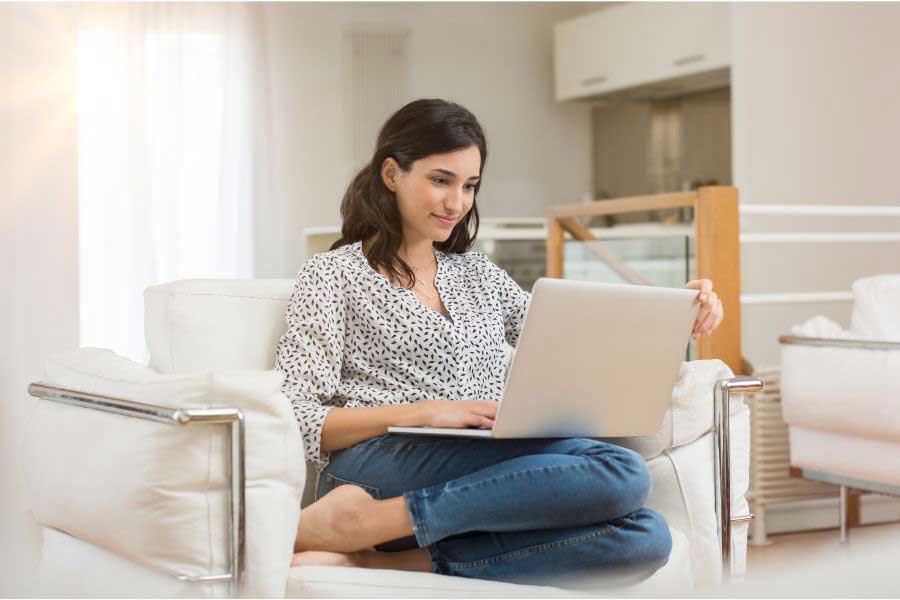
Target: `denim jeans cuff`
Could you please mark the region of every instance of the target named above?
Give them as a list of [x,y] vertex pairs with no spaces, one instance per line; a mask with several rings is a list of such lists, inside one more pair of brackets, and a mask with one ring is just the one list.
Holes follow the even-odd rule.
[[[431,541],[426,531],[425,525],[422,519],[424,512],[423,500],[418,496],[417,491],[408,491],[403,493],[411,518],[414,533],[418,546],[422,548],[430,547]],[[429,556],[432,551],[429,548]]]
[[439,574],[450,575],[452,574],[447,567],[435,544],[431,544],[424,547],[428,555],[432,568],[432,572]]

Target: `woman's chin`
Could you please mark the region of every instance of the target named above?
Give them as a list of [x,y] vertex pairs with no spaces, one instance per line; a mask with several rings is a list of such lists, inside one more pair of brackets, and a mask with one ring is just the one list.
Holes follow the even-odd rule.
[[446,241],[450,236],[452,232],[452,228],[431,227],[428,235],[434,242],[439,243]]
[[445,242],[449,239],[451,231],[447,231],[435,234],[431,237],[437,243],[441,243]]

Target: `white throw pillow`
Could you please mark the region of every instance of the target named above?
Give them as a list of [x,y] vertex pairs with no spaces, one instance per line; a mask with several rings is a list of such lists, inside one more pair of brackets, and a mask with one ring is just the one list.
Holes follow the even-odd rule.
[[900,341],[900,274],[888,274],[857,279],[852,286],[854,301],[851,320],[851,330],[861,338],[872,340]]
[[[25,437],[25,473],[31,508],[36,520],[145,566],[172,575],[204,576],[227,573],[229,550],[229,483],[226,476],[228,427],[224,425],[175,425],[148,421],[32,398],[35,404]],[[81,348],[49,357],[43,384],[174,408],[234,407],[245,413],[246,531],[244,580],[240,594],[251,597],[283,597],[298,523],[305,472],[302,444],[289,403],[280,392],[284,374],[278,371],[207,371],[165,376],[103,348]]]

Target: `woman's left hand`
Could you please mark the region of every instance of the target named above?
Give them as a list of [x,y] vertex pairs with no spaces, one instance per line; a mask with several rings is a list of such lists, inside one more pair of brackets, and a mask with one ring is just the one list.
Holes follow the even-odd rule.
[[701,304],[692,332],[692,338],[697,339],[702,335],[709,335],[718,327],[724,316],[724,312],[722,302],[718,298],[715,292],[712,291],[713,285],[712,281],[708,279],[698,279],[689,282],[683,287],[689,289],[695,289],[700,291],[698,298]]

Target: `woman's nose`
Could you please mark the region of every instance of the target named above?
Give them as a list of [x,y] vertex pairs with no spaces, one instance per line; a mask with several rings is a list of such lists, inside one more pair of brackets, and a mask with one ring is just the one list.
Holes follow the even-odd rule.
[[445,200],[445,209],[452,214],[458,214],[462,209],[464,197],[464,192],[461,190],[454,190],[450,192]]

